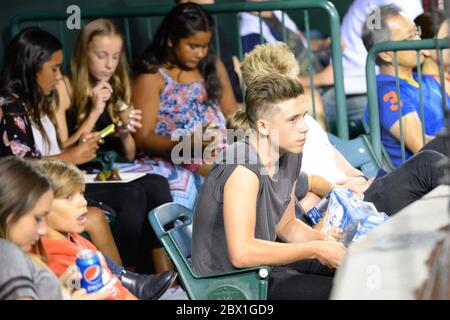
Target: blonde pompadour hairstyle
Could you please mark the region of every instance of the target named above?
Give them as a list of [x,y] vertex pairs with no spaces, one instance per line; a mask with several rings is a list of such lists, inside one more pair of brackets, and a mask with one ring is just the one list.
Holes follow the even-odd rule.
[[51,180],[53,184],[55,199],[64,197],[73,194],[77,192],[84,191],[85,187],[85,183],[83,175],[81,171],[74,165],[70,163],[60,160],[41,160],[40,164],[46,174]]
[[244,81],[247,87],[258,76],[268,75],[276,73],[286,75],[293,78],[297,78],[301,69],[295,56],[286,44],[281,42],[277,42],[273,44],[266,44],[258,45],[250,52],[246,54],[241,66],[242,74]]

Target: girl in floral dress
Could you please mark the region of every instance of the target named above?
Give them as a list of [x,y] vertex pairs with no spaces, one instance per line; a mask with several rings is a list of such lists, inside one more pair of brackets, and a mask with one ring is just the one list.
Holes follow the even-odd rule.
[[[154,40],[145,52],[138,65],[132,96],[135,107],[143,111],[143,125],[134,135],[139,149],[150,152],[152,156],[162,156],[176,163],[181,163],[190,170],[204,176],[209,170],[210,165],[200,161],[214,156],[216,147],[223,147],[226,136],[226,117],[235,111],[236,103],[224,65],[213,53],[210,47],[213,34],[213,23],[211,18],[198,4],[186,3],[173,8],[165,18],[154,36]],[[195,150],[196,145],[202,159],[195,159],[199,154]],[[179,137],[184,138],[184,143],[180,144]],[[193,152],[194,157],[187,155]],[[196,139],[197,143],[189,143]],[[207,148],[212,141],[211,148]]]

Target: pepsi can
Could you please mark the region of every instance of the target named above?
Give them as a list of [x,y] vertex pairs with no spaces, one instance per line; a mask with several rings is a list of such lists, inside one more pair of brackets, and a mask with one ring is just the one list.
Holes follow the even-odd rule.
[[77,255],[76,264],[79,269],[80,273],[82,274],[81,285],[82,288],[86,289],[87,293],[95,292],[99,290],[103,287],[102,274],[102,269],[99,257],[95,251],[86,249],[80,251]]

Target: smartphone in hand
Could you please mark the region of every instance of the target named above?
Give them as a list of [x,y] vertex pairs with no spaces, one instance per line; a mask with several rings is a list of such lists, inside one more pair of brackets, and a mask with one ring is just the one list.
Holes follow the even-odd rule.
[[110,125],[106,127],[102,130],[100,132],[100,137],[103,138],[104,138],[109,135],[115,132],[115,124],[110,124]]

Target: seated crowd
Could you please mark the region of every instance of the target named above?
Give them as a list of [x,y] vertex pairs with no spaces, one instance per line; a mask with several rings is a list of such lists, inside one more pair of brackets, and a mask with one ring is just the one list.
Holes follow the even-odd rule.
[[[253,13],[242,13],[241,39],[247,54],[242,62],[237,61],[222,31],[220,57],[213,51],[214,19],[199,5],[215,1],[177,1],[177,5],[167,14],[131,73],[126,54],[124,36],[113,22],[102,18],[90,21],[80,30],[72,57],[64,57],[62,43],[52,34],[38,27],[23,28],[7,45],[0,79],[0,299],[108,299],[113,300],[160,299],[175,283],[177,275],[147,219],[148,212],[165,203],[176,202],[194,211],[192,249],[192,268],[197,275],[204,275],[263,265],[273,266],[269,279],[268,299],[327,299],[330,295],[335,269],[339,267],[347,250],[338,236],[322,232],[322,224],[312,225],[305,215],[335,188],[347,188],[375,205],[378,210],[393,215],[438,186],[444,169],[436,164],[447,160],[447,148],[438,133],[445,128],[441,92],[450,104],[450,82],[442,89],[439,80],[439,60],[450,66],[450,56],[446,50],[440,59],[435,51],[422,50],[417,60],[415,51],[381,52],[376,59],[381,73],[377,76],[379,109],[382,142],[395,168],[392,172],[379,171],[376,177],[369,179],[329,142],[326,130],[335,115],[335,107],[321,100],[321,94],[329,95],[330,82],[329,38],[310,43],[314,55],[314,78],[325,87],[311,92],[305,62],[307,45],[304,35],[291,19],[287,18],[288,44],[280,42],[281,11],[264,13],[263,35],[265,44],[261,44]],[[420,39],[420,29],[426,38],[449,38],[449,21],[442,12],[438,12],[438,28],[434,31],[429,13],[421,13],[414,20],[393,4],[379,7],[381,28],[369,28],[362,21],[359,34],[367,50],[379,42]],[[74,268],[78,253],[85,248],[98,252],[106,285],[102,291],[91,293],[72,285],[82,277]],[[128,183],[85,182],[86,173],[97,172],[92,159],[112,150],[117,155],[116,164],[123,173],[144,173]],[[422,123],[416,70],[418,60],[422,67],[422,92],[425,103]],[[248,134],[236,141],[227,140],[227,129],[245,130]],[[401,161],[400,127],[405,135],[406,161]],[[70,59],[70,72],[62,74],[63,59]],[[116,127],[112,135],[104,135],[101,130],[112,124]],[[360,105],[347,115],[363,118]],[[317,120],[310,116],[312,100],[317,108]],[[396,62],[401,96],[396,95]],[[355,0],[352,9],[362,5],[365,0]],[[240,80],[247,88],[244,96],[240,90]],[[228,154],[235,155],[230,164]]]

